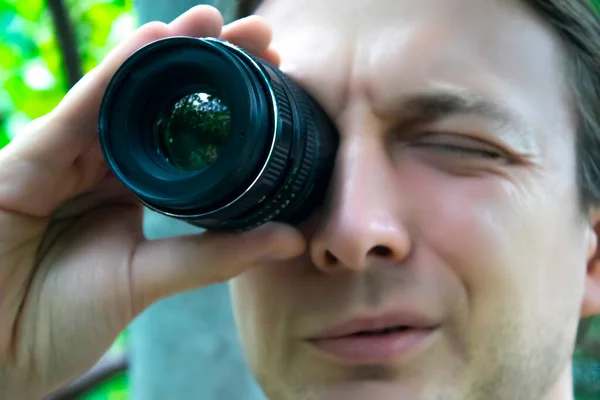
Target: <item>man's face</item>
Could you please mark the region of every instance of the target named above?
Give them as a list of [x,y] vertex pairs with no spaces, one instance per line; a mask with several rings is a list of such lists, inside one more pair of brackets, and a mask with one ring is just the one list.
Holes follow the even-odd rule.
[[[568,396],[571,389],[569,367],[584,290],[586,264],[594,242],[593,230],[579,209],[575,173],[574,122],[569,110],[559,42],[548,27],[520,2],[502,0],[306,0],[270,0],[260,11],[274,26],[274,46],[282,55],[281,68],[314,96],[336,123],[342,138],[327,205],[302,227],[309,245],[305,256],[282,264],[271,264],[249,271],[232,283],[234,306],[242,342],[248,361],[269,399],[356,399],[533,400]],[[390,325],[407,325],[410,329],[400,333],[358,334],[355,329],[376,328],[363,318]],[[350,331],[327,334],[329,328],[362,318]]]

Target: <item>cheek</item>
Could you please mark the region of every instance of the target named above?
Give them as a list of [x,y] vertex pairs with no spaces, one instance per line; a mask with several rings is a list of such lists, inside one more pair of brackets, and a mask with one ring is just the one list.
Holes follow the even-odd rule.
[[241,342],[249,362],[256,369],[264,369],[265,364],[277,363],[278,356],[285,351],[284,333],[289,330],[290,322],[288,312],[291,299],[289,283],[292,278],[288,276],[288,271],[294,270],[293,266],[285,264],[264,266],[247,271],[230,282],[233,309]]
[[[424,246],[436,254],[461,282],[470,308],[469,313],[489,313],[492,307],[521,310],[525,313],[548,309],[548,305],[565,295],[572,297],[580,288],[585,265],[583,227],[577,225],[576,190],[564,183],[551,184],[538,175],[534,181],[516,183],[505,177],[491,175],[477,178],[451,177],[429,171],[421,171],[418,176],[420,199],[413,223]],[[547,195],[552,186],[552,196]]]

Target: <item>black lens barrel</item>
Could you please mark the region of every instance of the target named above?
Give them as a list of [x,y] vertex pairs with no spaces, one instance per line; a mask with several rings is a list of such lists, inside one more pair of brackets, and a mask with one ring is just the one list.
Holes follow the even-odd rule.
[[[210,230],[240,231],[254,228],[271,220],[297,224],[305,220],[322,203],[328,187],[338,144],[338,135],[332,122],[313,99],[277,68],[222,40],[175,37],[156,41],[137,51],[116,72],[107,88],[100,110],[99,126],[100,142],[107,163],[116,176],[147,206],[156,211]],[[155,129],[160,113],[187,96],[206,92],[217,93],[229,111],[231,132],[213,162],[198,170],[178,168],[166,158]]]

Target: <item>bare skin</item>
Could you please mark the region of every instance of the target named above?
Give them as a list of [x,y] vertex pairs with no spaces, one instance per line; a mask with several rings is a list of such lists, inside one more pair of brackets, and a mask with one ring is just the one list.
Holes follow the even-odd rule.
[[223,27],[222,15],[213,8],[199,5],[170,24],[152,23],[144,26],[111,52],[106,59],[75,86],[53,112],[33,122],[0,152],[0,398],[37,399],[90,368],[127,324],[154,301],[173,294],[225,281],[260,262],[296,256],[304,250],[304,239],[293,228],[277,224],[271,224],[241,235],[212,235],[188,236],[156,241],[145,241],[142,232],[142,207],[108,172],[99,148],[96,128],[99,105],[109,79],[123,61],[136,50],[151,41],[170,36],[222,37],[277,65],[279,56],[270,48],[271,30],[259,17],[247,18]]
[[[341,144],[327,206],[301,229],[309,244],[303,257],[246,271],[233,281],[232,290],[240,333],[249,362],[270,399],[283,400],[569,400],[573,398],[570,364],[579,317],[598,313],[597,210],[580,209],[576,179],[575,128],[563,66],[562,47],[549,26],[518,0],[305,0],[267,0],[258,13],[273,25],[273,45],[281,54],[281,69],[309,91],[335,120],[340,132]],[[375,316],[399,310],[419,314],[436,328],[429,341],[394,359],[367,361],[330,354],[310,341],[326,328],[363,316]]]

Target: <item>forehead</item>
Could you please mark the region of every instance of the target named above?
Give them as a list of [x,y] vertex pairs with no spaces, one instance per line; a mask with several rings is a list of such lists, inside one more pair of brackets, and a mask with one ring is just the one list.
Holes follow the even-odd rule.
[[337,115],[343,112],[351,99],[361,98],[370,103],[374,111],[386,115],[394,111],[394,102],[405,93],[450,88],[470,91],[482,96],[500,99],[533,118],[537,115],[540,122],[569,117],[559,111],[567,110],[560,43],[550,27],[522,2],[516,0],[305,0],[265,0],[257,12],[269,20],[274,29],[274,46],[282,55],[282,70],[294,77],[319,100],[330,113]]

